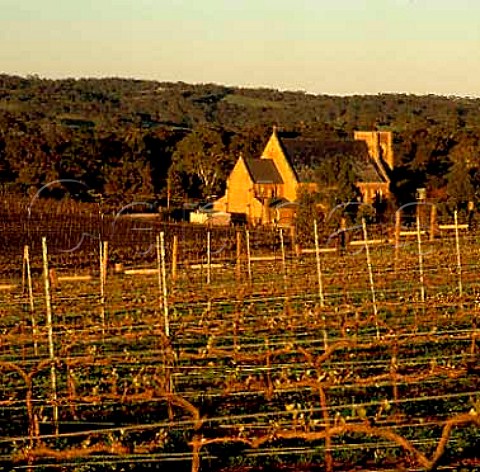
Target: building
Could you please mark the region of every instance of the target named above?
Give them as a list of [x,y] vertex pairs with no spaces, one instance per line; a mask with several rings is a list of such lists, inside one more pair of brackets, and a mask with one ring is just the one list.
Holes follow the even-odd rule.
[[319,186],[313,181],[313,171],[318,163],[332,155],[349,156],[354,164],[357,180],[356,185],[360,191],[364,202],[371,203],[377,198],[388,199],[390,195],[390,180],[389,176],[394,164],[391,132],[377,131],[356,131],[353,140],[345,141],[324,141],[299,137],[292,138],[279,136],[275,128],[260,158],[248,159],[240,156],[227,180],[225,195],[214,203],[214,210],[234,214],[246,214],[246,220],[253,224],[269,224],[286,220],[294,214],[296,201],[300,191],[317,191]]

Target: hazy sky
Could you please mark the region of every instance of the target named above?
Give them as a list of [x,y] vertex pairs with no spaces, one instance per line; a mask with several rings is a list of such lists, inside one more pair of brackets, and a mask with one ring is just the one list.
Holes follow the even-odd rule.
[[114,76],[190,82],[212,82],[231,85],[260,86],[333,94],[398,92],[480,96],[480,0],[13,0],[0,0],[0,71],[11,74],[37,74],[43,77],[95,77]]

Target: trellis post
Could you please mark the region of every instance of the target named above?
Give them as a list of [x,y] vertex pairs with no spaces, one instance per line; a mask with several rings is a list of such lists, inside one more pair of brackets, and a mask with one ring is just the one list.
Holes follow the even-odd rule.
[[247,268],[249,281],[251,284],[252,280],[252,276],[251,259],[250,240],[250,234],[248,228],[246,231],[246,239],[247,259]]
[[165,249],[165,237],[164,232],[160,232],[160,243],[161,265],[162,280],[163,298],[163,305],[164,317],[165,333],[168,338],[170,335],[169,314],[168,299],[167,279],[166,274]]
[[175,281],[177,278],[177,274],[178,254],[178,235],[174,235],[173,237],[172,258],[172,270],[171,274],[172,278],[172,281]]
[[57,392],[57,383],[53,333],[53,326],[51,302],[50,281],[48,262],[47,242],[46,237],[42,237],[43,276],[44,280],[47,326],[47,330],[49,354],[49,358],[51,362],[51,386],[52,392],[51,392],[53,408],[53,424],[56,436],[58,434],[58,421],[59,415],[58,415]]
[[[323,280],[321,267],[320,252],[318,230],[318,225],[315,219],[313,223],[314,231],[315,246],[316,262],[317,273],[318,285],[318,290],[320,302],[320,307],[324,309],[325,305],[323,286]],[[328,336],[326,322],[326,318],[325,313],[322,313],[323,331],[324,345],[324,349],[327,350],[328,346]]]
[[417,211],[416,220],[417,237],[418,257],[419,267],[420,289],[421,301],[424,306],[425,303],[425,295],[424,272],[423,255],[422,248],[421,227],[420,220],[420,216]]
[[36,322],[34,306],[33,287],[31,273],[30,259],[29,250],[29,246],[25,244],[24,249],[24,268],[28,290],[29,304],[30,311],[31,315],[31,319],[33,340],[34,354],[36,357],[38,354],[38,344],[37,337],[38,335]]
[[395,212],[395,229],[394,233],[395,243],[394,241],[395,246],[394,248],[395,252],[394,259],[395,271],[397,271],[399,267],[399,258],[400,244],[401,222],[401,211],[400,209]]
[[286,257],[285,246],[284,241],[283,230],[281,227],[279,231],[281,247],[282,266],[283,272],[284,284],[285,292],[287,289],[287,280],[288,282],[287,273]]
[[457,263],[458,281],[458,285],[459,295],[462,300],[463,294],[462,274],[461,253],[458,222],[458,217],[457,210],[455,210],[454,215],[455,235],[456,247]]
[[375,288],[374,283],[372,266],[369,247],[368,240],[367,228],[365,218],[362,218],[362,225],[363,229],[364,243],[366,254],[370,285],[372,300],[376,329],[376,335],[378,340],[380,336],[378,321],[378,310],[377,305]]
[[207,233],[207,284],[210,285],[211,281],[211,233],[209,230]]

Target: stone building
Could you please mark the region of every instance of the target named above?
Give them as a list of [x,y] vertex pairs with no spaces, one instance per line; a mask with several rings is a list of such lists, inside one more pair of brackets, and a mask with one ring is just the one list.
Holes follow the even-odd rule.
[[288,220],[295,212],[295,203],[300,191],[318,191],[318,184],[312,181],[313,171],[320,161],[334,154],[353,157],[354,170],[358,180],[356,184],[365,203],[372,203],[376,198],[388,199],[390,195],[390,180],[389,176],[394,164],[391,132],[377,131],[359,131],[354,133],[354,140],[344,141],[324,141],[299,137],[292,138],[279,136],[275,128],[271,136],[259,158],[249,159],[240,156],[227,180],[225,195],[214,203],[214,210],[235,214],[243,214],[251,224],[270,224],[275,222]]

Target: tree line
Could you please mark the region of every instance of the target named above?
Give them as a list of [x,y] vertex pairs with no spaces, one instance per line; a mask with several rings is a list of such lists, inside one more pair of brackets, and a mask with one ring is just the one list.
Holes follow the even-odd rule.
[[[46,183],[67,179],[84,182],[83,190],[65,185],[50,186],[47,193],[58,198],[71,197],[86,200],[102,197],[113,202],[123,202],[135,199],[165,200],[168,194],[174,202],[190,198],[207,198],[221,193],[227,176],[240,153],[247,157],[259,157],[274,124],[289,132],[322,139],[349,139],[354,129],[387,129],[393,131],[396,163],[392,181],[392,190],[399,204],[411,201],[418,187],[425,187],[429,196],[450,205],[461,205],[470,200],[476,201],[480,195],[480,100],[470,98],[390,94],[340,97],[264,89],[247,89],[208,84],[196,85],[114,78],[49,80],[35,76],[23,77],[0,75],[0,181],[4,192],[22,195],[34,193]],[[340,175],[349,176],[340,163]]]

